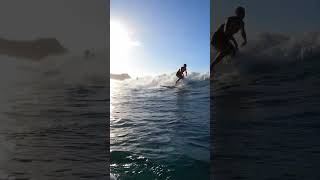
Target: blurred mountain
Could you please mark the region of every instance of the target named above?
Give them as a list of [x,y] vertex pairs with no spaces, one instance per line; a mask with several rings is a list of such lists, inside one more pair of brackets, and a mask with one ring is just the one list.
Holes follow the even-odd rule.
[[126,73],[122,74],[110,74],[110,79],[119,80],[123,80],[132,78]]
[[13,57],[19,57],[26,58],[34,60],[40,60],[48,56],[53,55],[58,55],[63,54],[67,52],[67,49],[61,45],[61,44],[57,39],[53,38],[43,38],[32,40],[9,40],[1,38],[0,39],[0,55],[5,55]]

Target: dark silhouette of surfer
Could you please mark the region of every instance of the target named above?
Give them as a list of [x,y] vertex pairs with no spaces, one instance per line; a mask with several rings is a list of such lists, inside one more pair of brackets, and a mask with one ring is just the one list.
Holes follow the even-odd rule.
[[[225,56],[229,55],[233,57],[236,53],[238,50],[238,44],[233,35],[239,32],[240,30],[244,41],[242,44],[243,47],[247,42],[246,34],[245,29],[245,24],[243,20],[245,16],[245,9],[242,7],[237,7],[235,11],[236,16],[232,16],[228,18],[226,22],[219,27],[212,37],[211,41],[211,45],[216,49],[218,53],[211,65],[210,67],[211,71],[211,78],[213,77],[213,73],[215,72],[214,68]],[[232,40],[233,44],[231,42]]]
[[184,71],[187,77],[187,68],[186,70],[187,66],[185,63],[184,66],[183,66],[177,71],[176,75],[178,78],[178,79],[175,84],[176,86],[177,84],[180,80],[184,78]]
[[94,55],[93,50],[86,49],[84,52],[85,59],[86,58],[91,58],[95,56],[95,53]]

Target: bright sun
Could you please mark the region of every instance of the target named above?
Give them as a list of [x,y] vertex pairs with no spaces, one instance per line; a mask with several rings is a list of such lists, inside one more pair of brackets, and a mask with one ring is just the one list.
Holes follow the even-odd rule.
[[111,20],[110,23],[110,65],[111,73],[123,73],[128,72],[130,61],[129,57],[132,47],[141,45],[137,41],[133,41],[130,36],[130,33],[127,28],[123,26],[120,22]]

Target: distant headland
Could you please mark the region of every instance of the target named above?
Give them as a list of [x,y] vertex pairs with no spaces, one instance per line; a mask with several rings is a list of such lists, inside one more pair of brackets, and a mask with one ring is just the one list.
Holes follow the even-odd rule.
[[31,40],[10,40],[2,38],[0,38],[0,55],[6,55],[12,57],[17,57],[26,58],[34,60],[40,60],[48,56],[53,55],[58,55],[63,54],[67,52],[67,49],[61,45],[61,43],[55,38],[42,38]]
[[126,73],[122,74],[110,74],[110,79],[119,80],[123,80],[132,78]]

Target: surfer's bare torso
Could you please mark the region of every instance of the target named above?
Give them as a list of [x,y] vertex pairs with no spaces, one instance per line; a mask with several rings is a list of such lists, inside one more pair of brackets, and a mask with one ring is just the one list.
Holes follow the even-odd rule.
[[184,73],[185,73],[187,77],[187,66],[185,63],[184,66],[182,66],[176,73],[177,78],[178,76],[178,81],[177,79],[176,84],[180,81],[179,80],[184,78]]
[[[222,24],[214,34],[211,42],[213,46],[216,50],[220,52],[229,51],[233,51],[237,49],[238,48],[238,44],[237,43],[234,39],[233,35],[239,32],[240,31],[244,31],[244,23],[241,18],[240,18],[236,16],[232,16],[227,19],[226,23]],[[234,45],[230,43],[232,42],[229,41],[233,41]]]
[[182,73],[186,72],[186,68],[184,67],[182,67],[177,71],[176,75],[177,77],[182,79],[183,77],[184,79],[184,74]]
[[232,16],[227,19],[225,23],[221,25],[212,37],[211,41],[211,45],[217,50],[217,54],[213,62],[212,62],[210,67],[211,71],[210,75],[212,80],[215,71],[214,69],[215,67],[224,57],[229,55],[233,57],[236,53],[238,50],[238,44],[234,37],[235,33],[241,32],[242,37],[244,41],[243,40],[242,46],[244,46],[247,42],[246,34],[245,29],[245,24],[243,20],[245,16],[245,9],[242,7],[238,7],[235,12],[236,16]]

